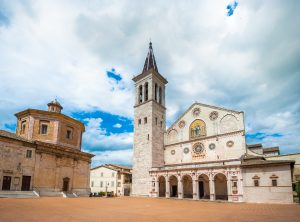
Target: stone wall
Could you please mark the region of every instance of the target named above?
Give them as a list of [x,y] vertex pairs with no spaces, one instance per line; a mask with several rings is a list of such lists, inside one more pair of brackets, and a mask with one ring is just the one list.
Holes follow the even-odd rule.
[[[11,190],[21,190],[22,180],[22,176],[31,176],[31,182],[34,176],[35,154],[35,148],[29,143],[24,143],[16,141],[11,141],[0,137],[0,189],[2,189],[3,181],[3,176],[10,176],[12,180],[11,185]],[[32,154],[30,158],[27,158],[26,155],[27,150],[31,150]],[[30,187],[32,190],[32,181]]]
[[[247,168],[242,169],[243,176],[244,190],[244,198],[245,202],[266,203],[293,203],[293,199],[291,181],[291,176],[290,165],[286,165],[282,166],[266,166]],[[277,186],[272,186],[272,177],[277,177]],[[258,178],[259,182],[259,186],[254,186],[254,178]]]

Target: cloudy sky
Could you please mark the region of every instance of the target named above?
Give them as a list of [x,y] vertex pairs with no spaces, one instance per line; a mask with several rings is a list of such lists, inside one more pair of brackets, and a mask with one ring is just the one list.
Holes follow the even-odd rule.
[[169,125],[195,101],[237,110],[245,112],[245,121],[248,143],[261,143],[265,146],[281,146],[281,153],[300,152],[300,1],[248,0],[230,1],[226,0],[164,1],[112,1],[92,0],[88,1],[64,0],[19,1],[15,0],[0,0],[0,128],[14,132],[16,120],[13,114],[27,108],[46,109],[47,102],[57,98],[64,107],[64,113],[84,122],[86,126],[83,144],[83,150],[96,154],[92,165],[107,163],[131,164],[133,133],[132,125],[134,96],[132,77],[140,73],[147,53],[149,40],[151,37],[159,71],[169,80],[166,93],[167,109],[167,125]]

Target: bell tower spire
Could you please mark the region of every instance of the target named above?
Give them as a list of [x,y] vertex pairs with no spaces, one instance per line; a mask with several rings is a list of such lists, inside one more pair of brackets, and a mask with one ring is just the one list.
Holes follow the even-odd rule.
[[143,72],[147,72],[146,71],[151,69],[152,67],[157,73],[158,71],[156,63],[154,54],[152,46],[152,42],[150,40],[149,44],[149,48],[147,56],[145,62],[143,70]]

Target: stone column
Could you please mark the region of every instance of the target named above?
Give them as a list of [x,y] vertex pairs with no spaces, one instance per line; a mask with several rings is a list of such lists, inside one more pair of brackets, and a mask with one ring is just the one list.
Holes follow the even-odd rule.
[[215,182],[213,178],[210,178],[209,184],[210,188],[210,200],[213,201],[215,200]]
[[199,183],[197,179],[193,179],[193,198],[194,200],[198,200],[199,198]]
[[155,197],[159,197],[159,181],[157,177],[155,180]]
[[241,195],[241,198],[239,198],[239,201],[243,201],[244,196],[243,189],[243,179],[240,179],[238,185],[238,194]]
[[178,181],[178,199],[183,199],[183,182],[181,177]]
[[168,198],[170,198],[170,184],[169,177],[166,181],[166,193],[165,197]]
[[227,178],[227,191],[228,201],[232,201],[231,194],[232,196],[231,189],[232,191],[231,186],[231,182],[229,178]]

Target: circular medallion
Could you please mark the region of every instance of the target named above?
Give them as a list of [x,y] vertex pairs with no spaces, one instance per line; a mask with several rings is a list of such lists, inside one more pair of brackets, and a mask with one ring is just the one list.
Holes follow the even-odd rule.
[[193,152],[196,154],[201,154],[204,150],[204,145],[202,143],[198,143],[194,145],[193,148]]
[[218,112],[216,111],[212,111],[214,112],[211,112],[209,117],[211,121],[212,120],[213,121],[217,119],[218,117]]
[[200,108],[196,107],[198,108],[194,108],[193,111],[193,116],[195,117],[199,116],[200,112]]
[[187,147],[185,148],[184,149],[184,153],[187,154],[189,153],[189,148]]
[[171,154],[174,155],[175,155],[175,150],[171,150]]
[[216,145],[214,143],[210,143],[212,144],[209,144],[209,149],[211,150],[215,149]]
[[179,128],[184,128],[185,126],[185,122],[186,121],[182,120],[178,123]]
[[226,144],[227,147],[233,147],[234,143],[234,142],[230,140],[230,142],[229,140]]

